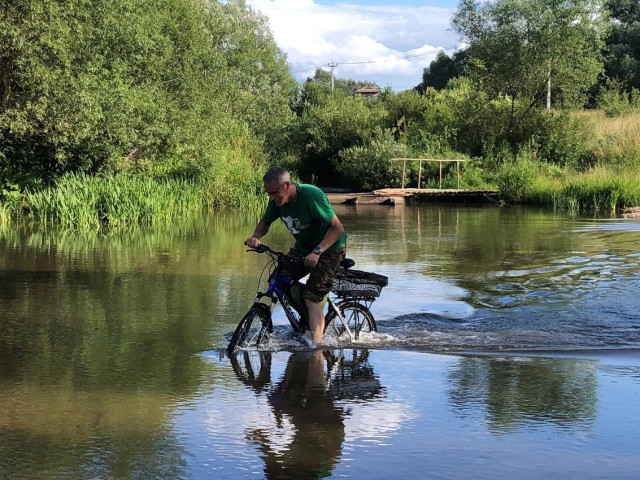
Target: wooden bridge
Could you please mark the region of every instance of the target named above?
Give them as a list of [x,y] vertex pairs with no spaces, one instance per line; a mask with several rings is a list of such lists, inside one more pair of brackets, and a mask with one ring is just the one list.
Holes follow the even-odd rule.
[[329,200],[332,204],[352,204],[363,205],[367,204],[386,205],[403,205],[411,200],[424,201],[440,201],[468,203],[499,202],[499,192],[486,190],[437,189],[423,189],[411,188],[397,189],[389,188],[370,192],[354,193],[327,193]]
[[[460,163],[466,161],[462,159],[437,159],[415,158],[394,158],[390,161],[403,161],[402,188],[387,188],[364,193],[336,193],[326,192],[331,204],[374,204],[391,205],[404,204],[410,199],[433,201],[464,202],[499,202],[499,191],[460,189]],[[422,170],[423,162],[439,162],[439,189],[429,188],[420,188],[422,181]],[[442,189],[442,167],[444,162],[456,162],[457,189]],[[405,188],[407,161],[419,161],[418,180],[418,188]]]

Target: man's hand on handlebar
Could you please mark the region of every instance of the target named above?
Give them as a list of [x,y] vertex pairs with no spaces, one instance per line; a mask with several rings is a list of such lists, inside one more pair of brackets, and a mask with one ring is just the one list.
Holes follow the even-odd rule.
[[250,237],[243,243],[247,246],[251,248],[257,248],[261,243],[259,239],[254,237]]

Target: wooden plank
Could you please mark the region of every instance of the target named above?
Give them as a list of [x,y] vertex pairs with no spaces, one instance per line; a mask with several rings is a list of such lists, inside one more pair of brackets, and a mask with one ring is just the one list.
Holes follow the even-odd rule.
[[371,192],[338,194],[340,193],[326,193],[331,204],[380,205],[404,205],[407,198],[416,197],[439,199],[451,201],[460,200],[460,201],[469,200],[490,200],[497,201],[499,197],[499,192],[486,190],[435,189],[424,189],[412,188],[398,189],[391,188],[378,190]]

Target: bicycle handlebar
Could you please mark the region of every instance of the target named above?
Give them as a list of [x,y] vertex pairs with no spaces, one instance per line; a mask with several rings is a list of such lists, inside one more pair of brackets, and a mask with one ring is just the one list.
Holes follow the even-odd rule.
[[[250,248],[246,251],[248,252],[252,252],[251,251],[259,253],[269,253],[277,256],[282,255],[286,255],[282,252],[279,252],[274,250],[270,247],[264,244],[261,244],[257,246],[259,247],[248,247]],[[246,241],[245,244],[246,246]]]

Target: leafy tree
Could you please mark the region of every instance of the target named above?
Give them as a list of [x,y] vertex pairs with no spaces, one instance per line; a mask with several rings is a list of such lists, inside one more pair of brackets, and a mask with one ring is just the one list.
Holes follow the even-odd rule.
[[442,51],[439,52],[435,60],[431,62],[429,67],[423,70],[422,82],[414,88],[420,93],[423,94],[429,86],[437,90],[441,90],[446,86],[450,79],[463,75],[465,66],[467,54],[466,50],[457,51],[452,58]]
[[[524,101],[530,108],[547,100],[547,108],[551,107],[551,100],[568,105],[583,103],[586,90],[594,83],[602,69],[601,53],[606,17],[600,0],[497,0],[485,3],[476,3],[472,0],[462,0],[452,21],[455,30],[469,43],[468,54],[469,58],[468,71],[479,87],[487,91],[494,97],[505,95],[511,100],[512,108],[508,130],[512,130],[517,122],[515,115],[517,101]],[[523,114],[527,114],[528,109],[524,109]]]
[[425,111],[429,108],[427,103],[423,97],[415,90],[407,90],[399,93],[392,92],[384,96],[384,105],[387,112],[387,116],[385,122],[385,127],[390,130],[397,140],[403,139],[406,135],[409,127],[415,122],[419,122],[425,116]]
[[212,3],[208,31],[216,35],[212,48],[216,51],[222,52],[222,65],[216,62],[217,74],[217,87],[214,93],[226,111],[246,122],[265,144],[267,152],[275,155],[279,154],[277,137],[279,132],[294,120],[289,104],[296,89],[296,83],[289,70],[285,55],[277,46],[270,31],[266,17],[250,9],[244,0],[225,1]]
[[[332,94],[331,83],[331,73],[319,68],[315,72],[314,77],[307,79],[303,84],[297,111],[300,112],[305,103],[317,105],[323,103],[327,96]],[[333,87],[335,92],[341,92],[347,95],[353,96],[358,89],[369,86],[379,87],[374,82],[360,81],[346,79],[334,78]]]
[[371,103],[360,97],[354,97],[341,90],[328,97],[323,103],[315,105],[307,103],[300,118],[300,131],[298,140],[302,149],[300,154],[302,163],[301,175],[309,179],[317,179],[321,184],[326,185],[338,180],[335,169],[335,164],[340,162],[339,153],[344,149],[357,146],[365,146],[380,136],[382,123],[386,113],[380,102]]
[[624,84],[628,90],[635,88],[640,88],[640,0],[608,0],[607,5],[611,15],[610,32],[606,39],[605,64],[606,77],[618,80]]
[[217,162],[224,161],[226,150],[242,150],[249,163],[262,155],[256,138],[271,150],[274,132],[290,121],[289,99],[295,87],[284,56],[276,46],[264,18],[252,11],[243,1],[213,2],[202,0],[113,0],[99,4],[85,0],[14,0],[0,11],[0,182],[36,185],[64,172],[81,170],[91,173],[105,171],[170,172],[192,175],[209,171]]

